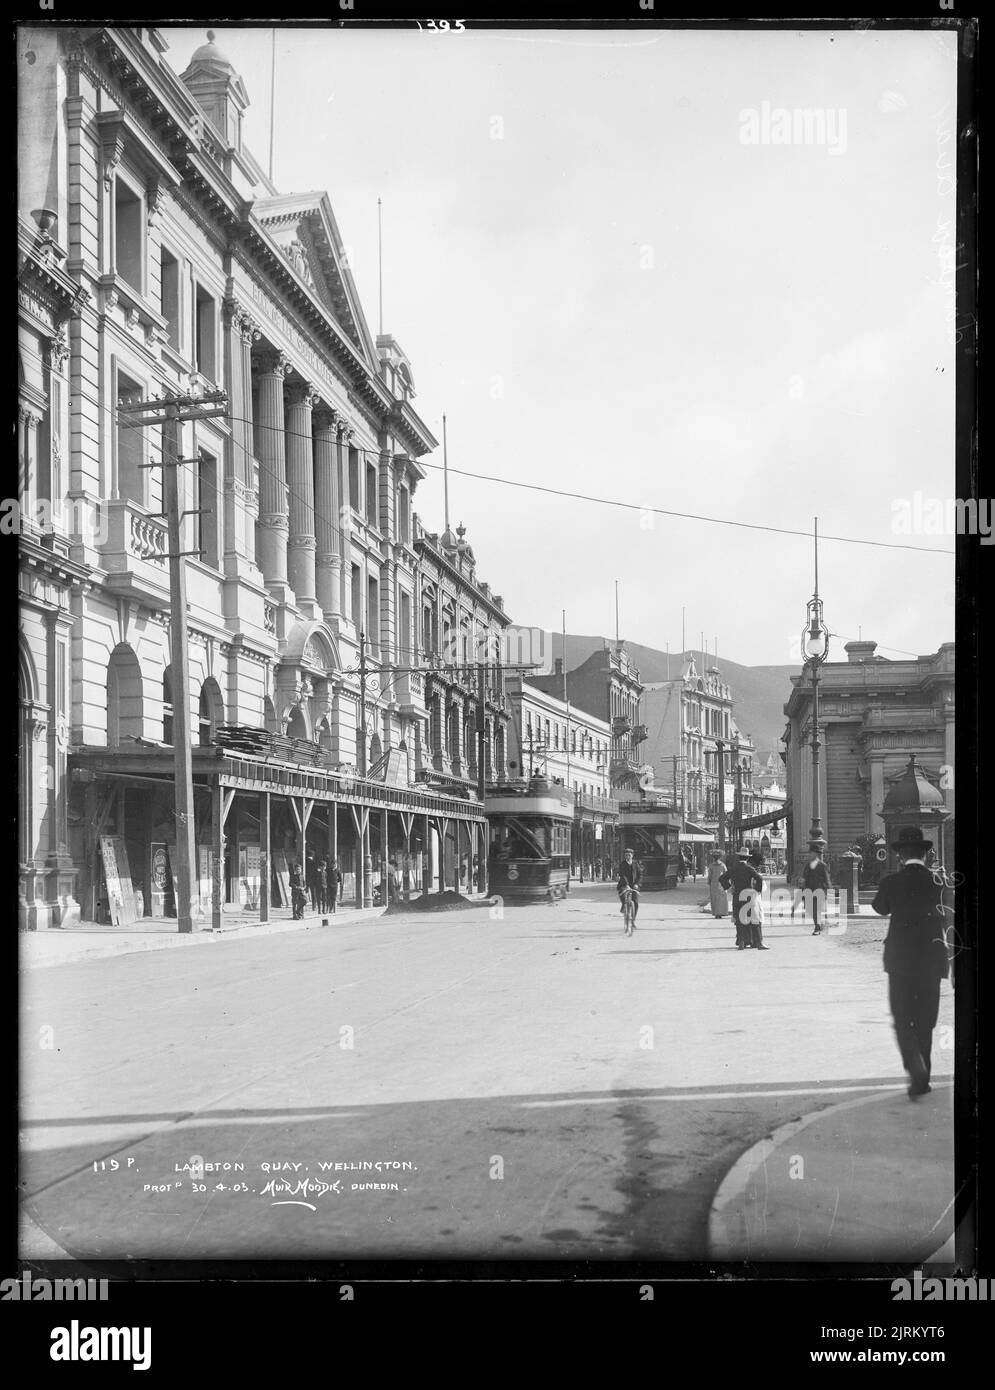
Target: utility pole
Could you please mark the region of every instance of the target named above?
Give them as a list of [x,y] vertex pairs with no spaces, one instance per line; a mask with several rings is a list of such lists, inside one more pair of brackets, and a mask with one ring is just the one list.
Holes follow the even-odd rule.
[[365,777],[367,770],[366,727],[366,704],[367,676],[365,631],[361,630],[360,637],[359,669],[360,683],[360,708],[357,728],[358,750],[358,764],[360,776]]
[[740,823],[742,819],[742,769],[740,757],[740,745],[737,737],[732,746],[734,765],[733,769],[735,781],[732,838],[732,849],[735,853],[740,847]]
[[478,701],[476,723],[477,745],[477,770],[478,796],[483,807],[486,793],[486,779],[485,756],[486,751],[485,684],[486,666],[482,662],[477,668],[478,680]]
[[[178,466],[198,460],[180,458],[180,423],[227,416],[227,397],[221,390],[199,396],[168,394],[161,399],[119,405],[118,412],[128,417],[128,427],[159,426],[162,430],[162,457],[160,463],[140,465],[144,468],[163,467],[163,515],[167,521],[170,600],[170,659],[174,696],[173,723],[176,841],[176,904],[178,932],[193,932],[192,907],[195,860],[189,672],[186,615],[187,610],[185,558],[189,554],[201,555],[201,550],[182,551],[182,519],[200,509],[180,510]],[[223,868],[215,864],[215,892]]]
[[720,852],[724,852],[725,844],[725,813],[724,809],[725,791],[725,769],[724,758],[725,746],[723,740],[717,739],[716,744],[718,779],[717,795],[718,799],[718,821],[717,825],[718,845]]

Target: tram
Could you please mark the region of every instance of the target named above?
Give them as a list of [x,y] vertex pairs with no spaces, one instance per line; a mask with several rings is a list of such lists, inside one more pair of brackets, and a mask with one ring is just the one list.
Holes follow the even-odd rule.
[[536,776],[523,788],[501,787],[486,796],[485,811],[489,826],[488,880],[490,892],[508,900],[531,901],[556,901],[568,892],[574,801],[568,789]]
[[680,812],[670,804],[648,797],[640,800],[622,801],[619,813],[619,832],[621,853],[632,848],[636,860],[642,867],[642,887],[645,892],[676,887],[678,881]]

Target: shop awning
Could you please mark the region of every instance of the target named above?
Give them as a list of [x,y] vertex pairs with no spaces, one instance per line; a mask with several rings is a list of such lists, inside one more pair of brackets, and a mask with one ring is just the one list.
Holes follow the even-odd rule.
[[685,822],[685,828],[679,835],[680,842],[697,843],[715,843],[715,833],[707,831],[704,827],[691,822]]

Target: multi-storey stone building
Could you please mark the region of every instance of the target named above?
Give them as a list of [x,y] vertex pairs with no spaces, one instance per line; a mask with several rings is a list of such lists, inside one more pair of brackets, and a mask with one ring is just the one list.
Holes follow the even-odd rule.
[[[819,709],[822,746],[821,819],[831,864],[854,843],[885,833],[882,811],[891,785],[907,773],[911,756],[943,798],[943,847],[948,865],[953,863],[955,644],[943,643],[936,653],[903,660],[888,660],[876,654],[876,642],[863,640],[846,643],[846,662],[828,662],[819,669]],[[805,855],[812,812],[812,685],[808,671],[791,678],[794,689],[784,709],[789,721],[784,735],[787,789],[792,812],[788,822],[788,856],[796,864]]]
[[[602,650],[594,652],[576,668],[566,673],[566,694],[571,706],[608,723],[611,730],[609,765],[610,782],[613,789],[634,791],[638,789],[643,763],[639,755],[640,746],[646,737],[645,727],[640,723],[640,698],[644,688],[640,681],[639,672],[622,642],[605,642]],[[562,695],[564,684],[562,664],[558,663],[552,674],[531,676],[530,685],[556,696]]]
[[418,765],[418,780],[460,793],[481,783],[480,750],[483,746],[483,784],[503,782],[507,774],[509,706],[497,668],[502,659],[502,635],[509,624],[501,596],[493,594],[488,583],[477,579],[475,557],[461,524],[454,533],[447,527],[441,535],[427,533],[417,522],[414,542],[418,561],[418,604],[421,647],[418,657],[427,663],[423,694],[427,720],[427,752]]
[[701,673],[693,656],[686,658],[681,675],[673,680],[646,684],[642,701],[643,716],[647,730],[647,762],[652,764],[657,785],[672,788],[683,805],[685,817],[714,833],[719,823],[719,758],[723,759],[725,811],[733,812],[737,765],[742,796],[741,814],[744,819],[755,814],[754,777],[755,748],[749,735],[740,731],[734,717],[734,702],[731,687],[714,665]]
[[[173,709],[183,698],[193,720],[196,827],[202,888],[220,862],[226,902],[267,906],[270,858],[312,844],[338,854],[358,901],[369,900],[371,865],[402,857],[408,887],[452,886],[484,828],[480,804],[414,786],[427,772],[461,773],[430,727],[435,695],[424,696],[418,621],[434,584],[444,624],[448,594],[491,639],[507,621],[499,602],[421,529],[412,504],[434,438],[415,410],[411,364],[391,335],[370,335],[327,194],[280,195],[242,141],[245,85],[212,36],[178,76],[166,60],[167,41],[155,28],[22,28],[19,32],[19,310],[22,624],[20,646],[22,919],[43,926],[80,906],[87,919],[107,908],[103,839],[113,836],[128,865],[135,911],[162,905],[162,863],[174,834],[171,778]],[[226,415],[180,425],[179,471],[187,576],[190,688],[177,691],[171,671],[168,567],[159,428],[136,424],[120,407],[171,393],[198,396],[215,387],[227,393]],[[273,748],[256,758],[244,730],[264,731],[287,755],[277,776]],[[494,696],[488,704],[498,771],[503,766],[502,709]],[[238,753],[219,751],[234,726],[243,731]]]
[[[509,774],[526,780],[537,774],[572,791],[575,809],[572,842],[572,870],[583,877],[589,877],[596,862],[605,865],[614,858],[619,802],[612,794],[610,767],[612,744],[611,724],[563,701],[534,684],[534,678],[510,677],[505,684],[511,707]],[[562,665],[558,658],[559,674],[562,689]]]

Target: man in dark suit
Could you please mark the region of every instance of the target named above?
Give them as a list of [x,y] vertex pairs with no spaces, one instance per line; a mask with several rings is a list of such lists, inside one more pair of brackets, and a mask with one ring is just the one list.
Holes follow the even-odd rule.
[[623,893],[626,888],[630,889],[633,914],[633,927],[638,914],[639,902],[639,891],[641,883],[642,873],[641,867],[636,860],[632,849],[625,849],[623,861],[620,867],[617,889],[620,901],[620,911],[624,911]]
[[739,950],[750,948],[765,950],[769,949],[762,941],[760,894],[763,889],[763,878],[749,862],[749,851],[739,850],[736,860],[719,880],[721,887],[733,890],[732,911],[736,929],[736,946]]
[[940,981],[947,978],[949,966],[943,904],[943,882],[925,866],[925,855],[932,845],[916,828],[903,828],[892,848],[901,858],[901,869],[883,878],[872,906],[877,913],[891,916],[884,947],[884,969],[889,975],[889,1001],[904,1068],[911,1077],[907,1095],[913,1100],[930,1091],[932,1033],[938,1016]]
[[811,913],[814,926],[813,935],[822,933],[828,894],[832,886],[827,866],[821,858],[817,849],[811,849],[801,877],[804,903]]

